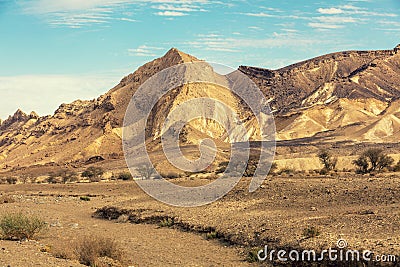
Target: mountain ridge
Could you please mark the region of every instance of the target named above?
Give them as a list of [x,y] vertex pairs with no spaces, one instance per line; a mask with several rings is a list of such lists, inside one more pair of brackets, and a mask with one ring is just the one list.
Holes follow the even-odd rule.
[[[349,51],[333,53],[297,63],[277,70],[272,70],[242,66],[238,69],[249,76],[260,88],[267,98],[271,100],[270,104],[274,110],[278,140],[290,140],[313,137],[323,138],[327,142],[343,141],[350,138],[355,142],[395,142],[400,136],[400,79],[400,44],[394,50],[368,51]],[[35,112],[28,115],[19,110],[0,124],[0,167],[7,169],[14,166],[28,166],[38,164],[84,162],[94,156],[100,156],[106,159],[119,159],[123,157],[121,141],[123,120],[129,101],[141,84],[161,70],[178,64],[201,61],[195,57],[173,48],[162,57],[150,61],[122,79],[119,83],[104,94],[93,100],[77,100],[71,103],[60,105],[53,115],[39,117]],[[245,109],[239,106],[240,101],[228,92],[220,93],[222,89],[193,85],[189,85],[180,89],[163,100],[168,105],[159,105],[152,115],[152,129],[148,130],[153,135],[159,131],[161,122],[171,108],[192,97],[199,97],[211,95],[236,107],[236,111],[245,114]],[[196,138],[222,138],[223,132],[217,124],[205,120],[191,124],[184,139],[191,144],[196,144]],[[252,124],[247,124],[248,129],[253,129]],[[208,132],[207,127],[213,128]]]

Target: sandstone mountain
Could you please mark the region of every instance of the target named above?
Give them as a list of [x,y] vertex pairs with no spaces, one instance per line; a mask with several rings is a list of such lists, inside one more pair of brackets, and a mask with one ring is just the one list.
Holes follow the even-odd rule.
[[[269,100],[275,115],[278,140],[293,140],[308,137],[331,142],[347,140],[362,142],[395,142],[400,136],[400,46],[393,50],[377,51],[350,51],[325,55],[277,70],[271,70],[242,66],[238,69],[246,74],[258,85]],[[123,120],[129,101],[141,84],[160,70],[182,63],[199,60],[176,49],[171,49],[162,57],[145,64],[133,73],[123,78],[119,84],[95,100],[85,101],[78,100],[69,104],[63,104],[50,116],[40,117],[33,112],[28,115],[19,110],[0,125],[0,167],[7,170],[13,167],[50,164],[66,164],[86,161],[93,157],[108,159],[122,159],[121,138]],[[252,120],[248,110],[237,97],[225,89],[217,86],[203,86],[199,84],[188,84],[172,92],[159,101],[149,120],[148,137],[159,137],[161,124],[170,110],[188,99],[205,96],[211,96],[233,107],[244,118],[250,118],[246,126],[248,130],[252,129]],[[227,141],[225,131],[213,121],[203,120],[190,122],[185,132],[184,142],[196,145],[196,140],[209,136],[223,143]],[[256,141],[258,133],[252,132],[252,138]]]
[[387,142],[395,141],[399,136],[399,131],[400,91],[400,44],[392,50],[372,51],[351,51],[329,54],[305,61],[277,70],[270,70],[258,68],[241,66],[239,69],[249,76],[261,89],[266,96],[271,100],[270,104],[276,115],[278,139],[283,140],[316,136],[322,136],[330,140],[341,140]]

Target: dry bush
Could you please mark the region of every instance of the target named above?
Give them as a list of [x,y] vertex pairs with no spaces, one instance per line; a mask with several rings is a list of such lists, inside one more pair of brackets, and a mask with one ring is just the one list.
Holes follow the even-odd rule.
[[115,240],[109,238],[97,236],[86,236],[76,243],[73,250],[76,257],[80,263],[89,266],[97,266],[99,259],[104,258],[109,258],[122,263],[123,257],[123,252]]
[[125,173],[120,173],[118,176],[118,180],[129,181],[129,180],[133,180],[133,177],[131,173],[129,172],[123,172]]
[[74,259],[75,257],[74,252],[70,244],[67,246],[66,247],[64,243],[63,246],[57,246],[51,247],[50,252],[55,258],[64,259]]
[[22,213],[18,213],[14,214],[7,214],[2,217],[0,221],[0,228],[2,235],[4,239],[12,240],[16,240],[31,239],[32,238],[45,228],[46,224],[44,221],[37,217],[33,216],[29,216]]
[[16,184],[18,180],[16,177],[7,177],[6,180],[8,184]]
[[15,202],[15,200],[12,196],[6,195],[2,196],[0,198],[0,204],[13,203]]
[[82,173],[81,176],[89,179],[90,182],[100,182],[103,174],[104,174],[104,170],[100,167],[90,167]]

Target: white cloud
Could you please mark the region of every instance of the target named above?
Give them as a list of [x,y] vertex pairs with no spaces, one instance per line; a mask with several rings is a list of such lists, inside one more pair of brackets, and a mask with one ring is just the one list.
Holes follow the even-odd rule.
[[336,8],[319,8],[317,11],[322,14],[340,14],[344,12],[342,9]]
[[205,9],[198,7],[200,6],[178,5],[164,4],[162,5],[153,5],[152,8],[154,9],[170,11],[187,12],[206,11]]
[[13,76],[0,76],[0,90],[1,94],[0,103],[0,118],[5,119],[9,115],[13,114],[19,107],[26,112],[35,111],[41,115],[45,115],[52,114],[61,103],[66,103],[71,102],[77,99],[92,99],[105,92],[116,84],[122,76],[121,73],[92,75],[82,75],[78,76],[68,75],[35,75]]
[[324,41],[318,38],[315,39],[299,35],[295,33],[287,32],[283,33],[274,33],[272,37],[268,38],[242,38],[234,36],[230,37],[226,37],[220,36],[213,38],[200,38],[196,40],[184,43],[184,45],[188,45],[194,48],[208,50],[228,52],[239,52],[243,49],[251,49],[281,47],[299,47],[303,46],[306,47],[320,43],[323,43]]
[[137,20],[132,19],[123,17],[121,18],[119,18],[119,20],[129,22],[137,22]]
[[164,50],[164,48],[152,46],[142,45],[137,48],[133,49],[128,49],[128,54],[131,56],[149,57],[153,57],[157,56],[157,51],[162,50]]
[[[79,28],[96,24],[108,23],[113,20],[122,20],[119,18],[115,18],[113,14],[119,11],[125,15],[123,21],[135,22],[134,18],[128,16],[128,13],[124,10],[137,8],[138,5],[148,5],[153,4],[152,8],[164,11],[155,13],[157,15],[170,17],[183,16],[188,14],[183,12],[206,11],[202,6],[209,4],[209,0],[188,0],[184,1],[174,0],[84,0],[30,0],[26,1],[22,0],[16,0],[26,14],[31,14],[41,16],[51,25],[55,27],[62,27]],[[133,16],[132,11],[130,16]]]
[[342,25],[331,24],[323,23],[317,23],[311,22],[307,24],[309,25],[307,26],[313,27],[311,28],[324,29],[337,29],[345,27]]
[[242,13],[245,15],[255,17],[275,17],[275,15],[270,14],[262,12],[258,12],[260,13]]
[[260,27],[256,26],[249,26],[248,28],[252,30],[264,30]]
[[189,15],[186,13],[175,11],[164,11],[162,12],[158,12],[153,14],[160,16],[177,17]]

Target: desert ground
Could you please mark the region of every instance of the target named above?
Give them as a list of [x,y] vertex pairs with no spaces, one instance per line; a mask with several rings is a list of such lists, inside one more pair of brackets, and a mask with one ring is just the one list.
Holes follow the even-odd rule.
[[[337,239],[345,239],[351,249],[368,249],[379,255],[400,255],[400,177],[395,172],[370,176],[351,173],[336,173],[325,176],[294,174],[268,176],[260,189],[253,193],[248,192],[249,179],[245,178],[225,197],[209,205],[193,208],[172,207],[161,203],[148,196],[132,181],[104,181],[96,183],[41,184],[0,185],[2,199],[13,199],[0,205],[0,214],[20,211],[39,216],[46,221],[46,228],[32,241],[0,241],[0,266],[82,266],[71,252],[76,242],[86,236],[101,236],[114,238],[124,256],[120,262],[106,261],[103,266],[269,266],[271,262],[255,262],[254,253],[266,245],[275,249],[289,248],[321,250],[336,246]],[[211,181],[205,176],[174,178],[175,183],[187,186],[198,186]],[[322,266],[353,266],[348,263],[322,263]],[[368,266],[377,266],[382,263],[373,262]],[[383,266],[398,266],[392,262]],[[308,265],[298,262],[296,266]]]

